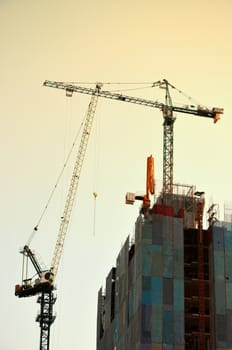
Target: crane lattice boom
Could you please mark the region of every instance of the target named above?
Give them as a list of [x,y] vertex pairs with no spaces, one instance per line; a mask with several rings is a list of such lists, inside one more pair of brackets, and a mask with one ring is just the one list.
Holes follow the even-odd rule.
[[85,155],[90,134],[96,109],[98,97],[98,94],[100,90],[100,86],[99,83],[94,91],[93,91],[87,114],[79,147],[69,189],[63,214],[61,223],[51,264],[51,271],[53,275],[53,280],[55,277],[57,272],[62,251],[67,231],[75,198],[80,176],[81,171]]
[[43,85],[47,87],[49,87],[66,90],[67,95],[73,93],[71,92],[76,92],[84,94],[93,95],[110,99],[137,104],[138,104],[150,107],[158,108],[162,109],[163,108],[163,104],[156,101],[139,98],[117,93],[113,93],[109,91],[105,91],[101,90],[97,91],[95,89],[91,88],[83,87],[67,83],[66,83],[51,81],[46,80]]

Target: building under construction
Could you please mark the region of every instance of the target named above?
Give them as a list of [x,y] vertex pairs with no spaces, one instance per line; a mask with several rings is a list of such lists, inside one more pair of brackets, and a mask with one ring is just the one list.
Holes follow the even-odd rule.
[[116,266],[112,268],[106,279],[106,287],[99,290],[98,297],[97,326],[97,350],[213,350],[232,349],[232,228],[231,219],[226,222],[218,221],[212,206],[208,211],[208,228],[203,230],[202,221],[204,206],[204,193],[195,191],[193,186],[174,186],[172,195],[160,196],[152,207],[141,211],[135,225],[135,237],[127,238],[117,258]]

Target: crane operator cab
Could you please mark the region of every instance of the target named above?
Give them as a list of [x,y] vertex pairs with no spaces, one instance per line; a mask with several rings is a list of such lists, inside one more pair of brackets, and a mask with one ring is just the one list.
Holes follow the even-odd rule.
[[[23,276],[22,283],[15,286],[15,295],[19,297],[23,297],[32,296],[44,291],[49,292],[47,291],[53,290],[53,283],[54,277],[53,273],[49,270],[43,271],[36,256],[35,255],[28,246],[25,246],[21,252],[23,255]],[[28,259],[30,259],[32,263],[35,268],[37,277],[34,279],[30,278],[29,279],[27,275],[28,271],[27,264],[28,266]]]
[[53,282],[53,274],[49,271],[44,271],[41,273],[41,277],[36,278],[33,282],[32,278],[27,278],[22,281],[22,284],[17,284],[15,287],[15,295],[19,297],[26,297],[35,295],[43,291],[47,292],[54,289]]

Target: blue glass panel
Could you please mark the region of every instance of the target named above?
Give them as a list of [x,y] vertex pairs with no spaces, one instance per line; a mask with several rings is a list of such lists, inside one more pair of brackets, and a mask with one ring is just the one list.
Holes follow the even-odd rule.
[[172,344],[173,342],[173,315],[172,311],[164,311],[163,316],[163,325],[164,337],[163,342],[166,344]]
[[152,277],[152,304],[159,305],[163,304],[162,303],[162,288],[163,284],[162,277],[157,276],[153,276],[155,277]]

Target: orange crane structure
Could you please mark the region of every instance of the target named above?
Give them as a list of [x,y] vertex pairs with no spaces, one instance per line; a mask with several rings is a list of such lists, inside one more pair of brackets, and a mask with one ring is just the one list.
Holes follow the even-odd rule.
[[135,200],[139,200],[143,201],[141,210],[145,213],[146,209],[150,208],[150,194],[154,195],[155,193],[155,187],[154,168],[154,159],[152,155],[151,155],[147,158],[147,162],[146,181],[146,194],[144,195],[136,195],[133,193],[128,192],[126,195],[126,204],[134,204]]

